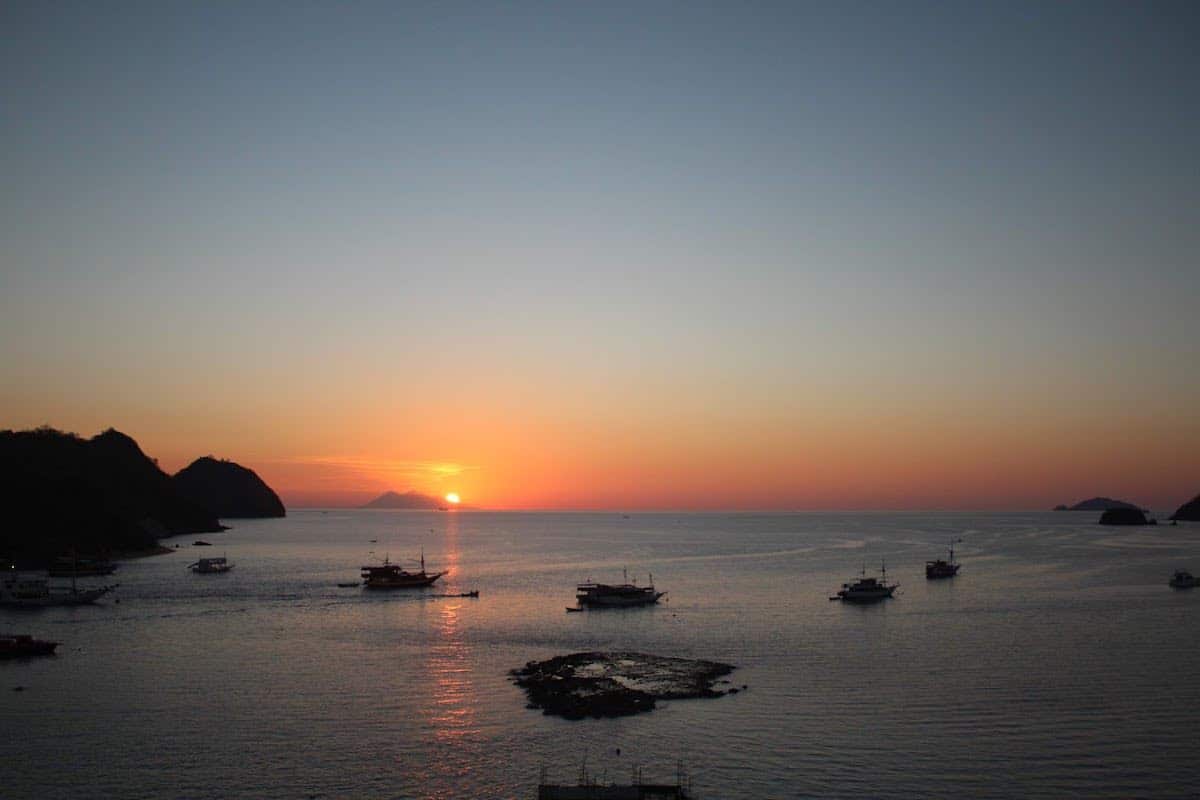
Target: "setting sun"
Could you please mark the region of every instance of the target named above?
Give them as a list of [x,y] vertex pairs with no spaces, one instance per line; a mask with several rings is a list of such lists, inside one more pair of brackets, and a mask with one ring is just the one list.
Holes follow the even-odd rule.
[[458,494],[452,492],[446,494],[444,499],[448,502],[452,504],[457,504],[460,502],[460,498]]

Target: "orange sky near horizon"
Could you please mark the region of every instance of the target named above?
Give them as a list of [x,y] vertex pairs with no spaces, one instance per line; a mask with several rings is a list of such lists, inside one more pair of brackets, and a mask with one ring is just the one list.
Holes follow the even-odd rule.
[[969,411],[886,404],[847,394],[839,405],[818,398],[733,403],[730,398],[644,393],[636,410],[595,401],[576,405],[565,392],[557,405],[534,409],[523,397],[492,394],[492,404],[476,410],[451,398],[439,406],[396,408],[346,400],[349,413],[332,413],[318,422],[311,407],[297,405],[261,415],[272,423],[260,427],[232,416],[188,417],[154,411],[79,414],[64,408],[60,417],[29,416],[10,427],[29,427],[44,423],[90,436],[111,425],[131,435],[170,472],[204,454],[228,458],[255,469],[291,507],[355,506],[385,491],[458,492],[467,506],[498,509],[729,510],[1037,509],[1107,494],[1169,511],[1200,491],[1200,453],[1183,443],[1200,441],[1197,418],[1163,417],[1150,405],[1143,414],[1121,416],[1119,426],[1080,414],[1069,418],[1010,395],[1001,400],[975,397]]

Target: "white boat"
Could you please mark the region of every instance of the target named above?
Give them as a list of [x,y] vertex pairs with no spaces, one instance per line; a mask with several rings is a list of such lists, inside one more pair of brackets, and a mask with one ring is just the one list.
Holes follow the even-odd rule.
[[192,564],[187,567],[196,573],[205,574],[222,573],[230,571],[235,565],[227,560],[225,557],[216,557],[212,558],[202,558]]
[[832,599],[840,600],[853,603],[871,603],[881,601],[892,597],[899,584],[888,584],[886,580],[886,565],[881,568],[881,578],[867,577],[864,566],[860,579],[852,583],[845,583]]
[[73,580],[70,589],[51,588],[48,577],[18,573],[15,569],[9,569],[0,580],[0,605],[23,607],[68,606],[90,604],[117,587],[118,584],[84,589],[77,588]]

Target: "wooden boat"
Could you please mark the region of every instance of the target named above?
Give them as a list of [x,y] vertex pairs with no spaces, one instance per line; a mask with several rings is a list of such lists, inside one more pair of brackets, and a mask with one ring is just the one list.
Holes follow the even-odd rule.
[[31,635],[20,634],[0,635],[0,659],[20,658],[44,655],[52,655],[59,643],[57,642],[34,639]]
[[599,607],[604,608],[641,606],[655,604],[667,593],[656,591],[651,574],[649,586],[641,586],[628,582],[627,571],[623,572],[625,583],[618,585],[603,584],[590,581],[578,585],[576,599],[581,607]]
[[938,579],[951,578],[955,577],[961,565],[955,562],[953,544],[949,546],[949,555],[948,560],[939,559],[926,562],[925,567],[926,579]]
[[877,602],[891,598],[899,584],[888,584],[886,580],[886,565],[881,568],[881,578],[867,577],[864,566],[860,579],[852,583],[845,583],[831,600],[841,600],[846,602],[863,604]]
[[23,575],[13,570],[6,573],[0,581],[0,605],[17,607],[73,606],[93,603],[101,597],[116,588],[119,584],[83,589],[77,588],[73,575],[70,590],[51,589],[48,578],[39,576]]
[[235,565],[227,560],[225,557],[217,557],[213,558],[202,558],[192,564],[188,565],[189,569],[198,574],[211,574],[224,573],[233,569]]
[[50,566],[47,573],[51,577],[98,576],[113,574],[117,566],[106,559],[80,559],[73,556],[64,556],[56,559]]
[[411,572],[404,569],[401,565],[392,563],[385,557],[383,565],[363,565],[361,576],[364,580],[363,586],[372,589],[388,589],[421,588],[430,586],[447,572],[427,573],[425,566],[425,562],[422,550],[419,571]]
[[1193,588],[1197,587],[1200,583],[1192,574],[1185,570],[1177,570],[1169,581],[1169,585],[1173,588],[1182,589]]

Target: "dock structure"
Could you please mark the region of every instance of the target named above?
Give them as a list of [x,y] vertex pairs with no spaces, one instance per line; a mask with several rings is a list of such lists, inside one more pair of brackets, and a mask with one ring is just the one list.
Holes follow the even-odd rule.
[[622,785],[600,782],[588,771],[585,757],[576,785],[549,784],[546,780],[546,770],[544,766],[539,777],[538,800],[693,800],[690,791],[690,780],[686,775],[682,763],[677,766],[676,782],[672,784],[655,784],[643,782],[641,768],[634,764],[630,783]]

